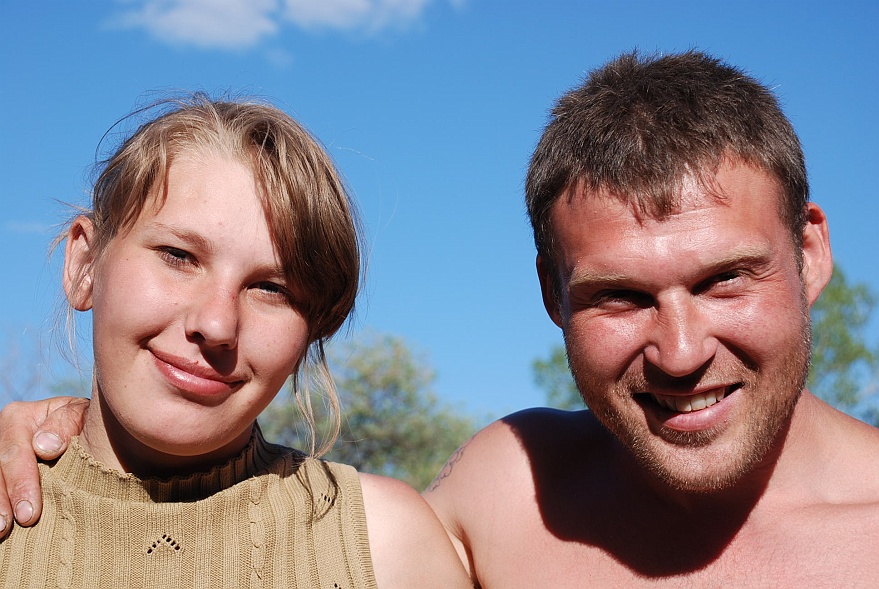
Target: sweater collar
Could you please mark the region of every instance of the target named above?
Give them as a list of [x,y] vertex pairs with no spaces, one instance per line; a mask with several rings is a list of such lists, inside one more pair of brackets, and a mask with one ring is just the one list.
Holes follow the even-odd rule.
[[83,491],[97,496],[143,502],[179,502],[196,501],[223,491],[258,474],[273,470],[272,465],[293,451],[294,460],[301,463],[305,458],[305,454],[265,442],[259,427],[255,426],[250,441],[239,455],[206,471],[164,479],[154,478],[141,478],[129,473],[123,473],[105,466],[85,451],[80,444],[77,436],[73,438],[67,451],[51,467],[57,477],[65,482]]

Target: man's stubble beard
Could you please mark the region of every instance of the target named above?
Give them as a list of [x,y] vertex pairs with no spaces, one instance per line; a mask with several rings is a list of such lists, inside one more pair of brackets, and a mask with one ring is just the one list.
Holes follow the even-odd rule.
[[[706,494],[729,489],[766,462],[768,457],[783,444],[795,407],[804,388],[809,370],[811,347],[811,328],[807,303],[803,292],[800,338],[792,338],[787,350],[768,374],[737,359],[733,367],[708,367],[700,380],[707,382],[739,382],[743,385],[734,394],[747,395],[750,405],[744,430],[732,444],[732,451],[724,454],[726,465],[719,470],[710,468],[712,445],[718,434],[715,430],[685,432],[663,428],[661,432],[652,432],[644,420],[643,412],[633,398],[635,392],[649,390],[651,382],[642,371],[627,373],[605,393],[601,393],[601,384],[585,370],[578,370],[575,362],[570,362],[575,381],[586,403],[605,428],[610,431],[635,458],[640,465],[662,483],[676,491],[698,494]],[[604,398],[625,400],[625,407],[600,401]],[[675,380],[666,376],[662,381],[666,384]]]

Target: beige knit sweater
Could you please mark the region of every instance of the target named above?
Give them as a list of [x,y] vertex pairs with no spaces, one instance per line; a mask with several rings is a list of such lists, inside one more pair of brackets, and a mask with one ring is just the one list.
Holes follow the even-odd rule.
[[351,467],[310,459],[296,451],[266,443],[258,431],[241,456],[206,473],[168,480],[143,480],[105,468],[84,452],[76,440],[56,464],[40,465],[45,505],[40,522],[32,528],[16,527],[0,545],[0,587],[22,589],[27,587],[92,588],[218,588],[375,589],[361,490],[356,471]]

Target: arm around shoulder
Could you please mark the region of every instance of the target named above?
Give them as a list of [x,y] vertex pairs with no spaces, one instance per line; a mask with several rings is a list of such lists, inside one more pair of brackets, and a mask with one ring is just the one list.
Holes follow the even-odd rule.
[[40,481],[37,466],[37,458],[50,459],[57,457],[65,450],[71,437],[81,431],[88,400],[74,397],[58,397],[40,401],[11,403],[0,410],[0,537],[11,529],[14,514],[15,520],[21,525],[33,525],[39,518],[41,507]]
[[442,525],[430,507],[416,491],[404,483],[393,479],[361,473],[360,478],[366,515],[369,541],[377,583],[381,589],[408,588],[414,587],[443,589],[472,588],[471,583]]

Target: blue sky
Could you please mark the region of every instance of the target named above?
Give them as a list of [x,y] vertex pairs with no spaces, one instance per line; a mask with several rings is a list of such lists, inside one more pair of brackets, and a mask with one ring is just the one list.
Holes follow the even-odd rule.
[[[542,403],[542,394],[533,384],[530,364],[562,339],[543,311],[534,270],[534,252],[521,199],[526,164],[554,99],[607,59],[636,47],[646,52],[703,49],[743,68],[776,90],[805,147],[814,200],[828,211],[835,257],[850,278],[879,290],[875,258],[879,245],[879,200],[876,193],[879,75],[879,5],[874,2],[644,2],[437,0],[117,0],[71,2],[0,2],[0,168],[3,180],[0,219],[0,367],[4,379],[23,379],[25,363],[41,357],[44,385],[67,371],[48,346],[58,292],[58,260],[46,263],[47,245],[67,212],[59,201],[83,204],[97,143],[115,121],[158,92],[181,89],[267,97],[299,119],[322,140],[342,169],[359,202],[368,236],[368,279],[351,332],[373,330],[400,335],[426,355],[438,374],[435,390],[443,399],[480,415],[495,415]],[[876,341],[879,327],[874,319],[869,336]]]

